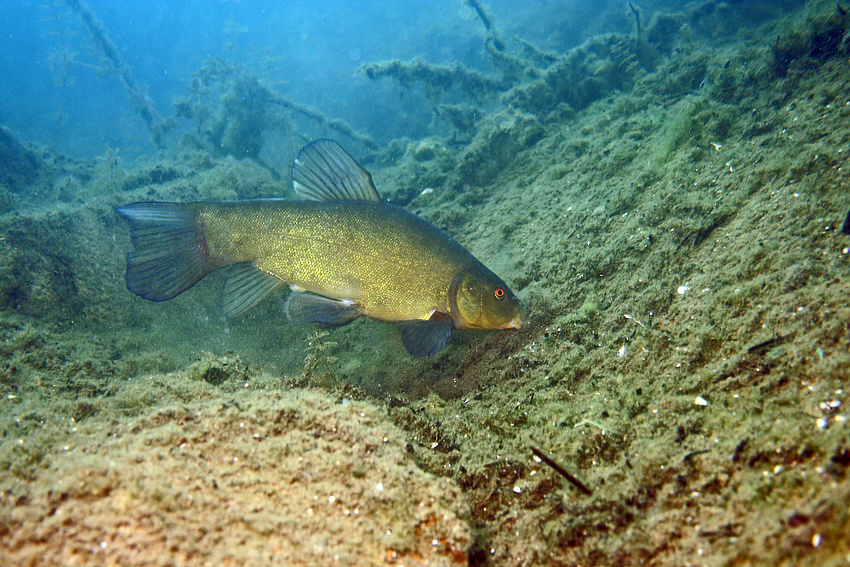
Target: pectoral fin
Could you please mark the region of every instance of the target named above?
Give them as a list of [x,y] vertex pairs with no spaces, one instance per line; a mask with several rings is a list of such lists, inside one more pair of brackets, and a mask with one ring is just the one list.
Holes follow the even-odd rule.
[[285,310],[292,321],[299,323],[314,323],[332,327],[337,327],[345,325],[362,315],[363,309],[359,304],[349,301],[332,299],[306,292],[293,292],[287,300]]
[[222,304],[225,314],[229,317],[237,316],[252,308],[268,295],[284,284],[280,279],[261,270],[252,261],[231,265],[222,293]]
[[428,320],[417,320],[405,321],[395,324],[401,333],[402,341],[409,354],[415,357],[424,357],[433,356],[443,349],[454,331],[451,317],[441,313],[436,313]]

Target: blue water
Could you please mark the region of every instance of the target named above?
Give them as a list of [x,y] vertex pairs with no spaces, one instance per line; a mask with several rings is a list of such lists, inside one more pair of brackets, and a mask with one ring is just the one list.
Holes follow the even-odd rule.
[[[428,135],[432,116],[430,106],[418,90],[408,91],[388,80],[371,81],[356,71],[360,65],[381,60],[422,58],[429,63],[442,64],[458,61],[471,68],[491,73],[493,66],[481,47],[484,27],[471,8],[459,0],[352,2],[333,0],[289,1],[159,1],[91,1],[85,4],[103,26],[135,81],[148,92],[158,118],[172,116],[172,101],[185,95],[193,73],[215,56],[232,65],[242,65],[284,97],[315,108],[330,118],[339,118],[382,143],[403,136],[414,138]],[[24,141],[41,144],[77,158],[102,154],[108,148],[119,150],[126,160],[155,151],[150,134],[115,72],[105,74],[103,53],[77,12],[59,0],[38,2],[15,0],[0,3],[0,35],[4,46],[0,54],[0,121]],[[493,0],[487,4],[506,41],[517,35],[547,51],[562,52],[601,32],[631,33],[634,24],[627,6],[620,0],[581,1],[577,0]],[[641,7],[647,20],[655,10],[674,11],[681,2],[642,2]]]

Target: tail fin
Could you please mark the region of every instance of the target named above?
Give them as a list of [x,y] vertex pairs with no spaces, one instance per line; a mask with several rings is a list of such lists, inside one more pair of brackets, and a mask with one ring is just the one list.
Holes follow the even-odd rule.
[[127,254],[126,284],[129,290],[145,299],[158,302],[172,299],[196,283],[217,267],[207,260],[208,252],[205,237],[197,224],[197,212],[186,205],[162,202],[141,202],[121,206],[115,210],[129,222],[131,240],[135,249]]

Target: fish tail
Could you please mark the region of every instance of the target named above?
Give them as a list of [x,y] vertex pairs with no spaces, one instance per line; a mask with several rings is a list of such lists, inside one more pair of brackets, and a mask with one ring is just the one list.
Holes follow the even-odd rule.
[[192,286],[217,267],[210,260],[205,236],[197,221],[198,215],[196,210],[183,204],[162,202],[141,202],[121,206],[115,210],[129,222],[131,239],[134,249],[127,254],[126,284],[129,290],[145,299],[158,302],[173,298]]

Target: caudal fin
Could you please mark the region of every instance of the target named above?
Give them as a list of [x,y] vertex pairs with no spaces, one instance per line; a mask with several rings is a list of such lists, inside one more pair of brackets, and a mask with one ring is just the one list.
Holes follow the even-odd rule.
[[162,202],[141,202],[121,206],[115,210],[129,222],[131,239],[134,249],[127,254],[126,284],[129,290],[145,299],[158,302],[173,298],[192,286],[217,267],[207,260],[207,249],[204,235],[197,225],[197,213],[186,205]]

